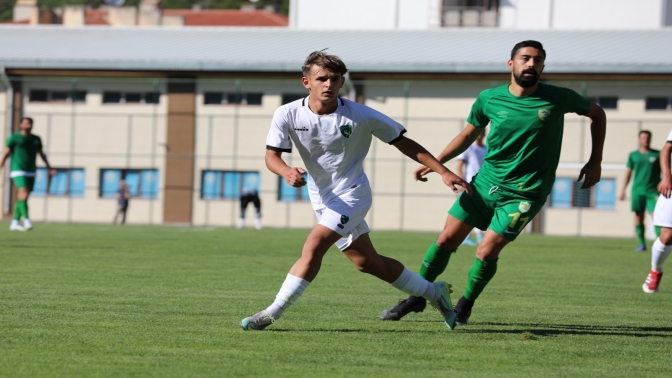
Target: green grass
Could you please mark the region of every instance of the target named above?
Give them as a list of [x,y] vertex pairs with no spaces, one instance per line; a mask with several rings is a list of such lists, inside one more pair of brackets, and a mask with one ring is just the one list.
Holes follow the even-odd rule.
[[[434,377],[569,376],[652,377],[671,376],[672,326],[672,277],[663,280],[659,294],[645,295],[640,288],[649,268],[650,253],[632,253],[633,240],[524,236],[503,251],[496,276],[477,302],[469,325],[449,331],[433,308],[394,323],[378,321],[378,312],[405,296],[382,281],[360,273],[334,248],[327,254],[321,274],[283,318],[263,332],[243,332],[238,326],[239,320],[266,307],[274,297],[304,241],[307,230],[247,230],[163,227],[39,224],[29,233],[11,233],[0,223],[0,376],[14,377],[101,376],[244,376],[288,377],[311,376]],[[415,271],[434,233],[372,232],[372,239],[380,252],[400,260]],[[454,284],[454,301],[462,294],[475,249],[465,246],[454,256],[446,273],[439,278]]]

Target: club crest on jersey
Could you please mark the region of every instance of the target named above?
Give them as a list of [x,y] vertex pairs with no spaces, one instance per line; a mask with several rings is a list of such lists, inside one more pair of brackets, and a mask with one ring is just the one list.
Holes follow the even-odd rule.
[[654,163],[656,159],[654,158],[656,157],[649,157],[649,161],[650,163]]
[[518,208],[521,213],[526,213],[531,209],[531,205],[529,202],[525,201],[524,201],[520,203]]
[[352,133],[353,126],[349,124],[345,125],[338,126],[341,133],[345,138],[349,138]]
[[551,113],[550,110],[542,109],[541,108],[538,112],[538,117],[543,121],[547,120],[550,116]]
[[349,217],[345,215],[341,215],[341,219],[340,220],[342,224],[346,224],[349,220]]

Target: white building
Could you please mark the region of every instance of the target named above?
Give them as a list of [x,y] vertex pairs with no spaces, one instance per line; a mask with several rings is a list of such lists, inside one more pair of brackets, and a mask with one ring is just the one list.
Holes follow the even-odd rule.
[[339,0],[337,4],[329,0],[290,0],[290,27],[300,29],[345,30],[426,30],[447,27],[483,27],[522,30],[646,30],[659,29],[672,26],[672,0]]

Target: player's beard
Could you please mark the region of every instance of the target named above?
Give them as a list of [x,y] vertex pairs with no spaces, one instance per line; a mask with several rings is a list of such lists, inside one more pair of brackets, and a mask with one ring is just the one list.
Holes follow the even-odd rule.
[[[539,78],[539,74],[533,68],[529,68],[531,69],[524,70],[518,75],[514,75],[514,79],[516,83],[520,86],[524,88],[528,88],[532,87],[537,84]],[[524,76],[525,73],[529,73],[534,74],[531,76]]]

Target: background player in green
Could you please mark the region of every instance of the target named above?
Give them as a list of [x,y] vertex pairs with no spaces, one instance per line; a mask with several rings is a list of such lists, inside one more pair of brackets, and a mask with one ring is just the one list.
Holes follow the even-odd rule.
[[[508,65],[511,72],[511,83],[481,92],[473,105],[466,128],[454,138],[437,158],[442,162],[451,160],[467,149],[489,123],[488,148],[483,165],[472,181],[472,195],[462,194],[451,208],[442,232],[427,251],[420,270],[420,276],[432,282],[446,269],[451,255],[474,227],[487,231],[477,249],[476,258],[469,272],[466,289],[455,307],[457,313],[456,324],[466,325],[475,301],[496,272],[498,257],[503,248],[517,236],[541,209],[552,189],[559,160],[563,132],[564,114],[572,112],[591,118],[592,152],[589,160],[581,170],[578,181],[586,177],[581,188],[588,188],[600,181],[602,156],[606,127],[606,118],[603,110],[575,91],[538,82],[546,57],[542,44],[536,41],[524,41],[514,45]],[[410,312],[422,312],[427,302],[423,299],[412,296],[379,314],[381,320],[398,320]],[[414,173],[415,180],[426,181],[425,175],[432,171],[422,165]]]
[[[636,252],[646,251],[644,218],[646,210],[652,215],[659,195],[657,187],[661,180],[660,155],[660,150],[655,150],[650,148],[651,136],[651,132],[646,130],[639,131],[639,149],[630,153],[627,163],[627,169],[624,177],[619,199],[624,200],[627,186],[634,170],[634,176],[631,195],[631,209],[635,214],[635,229],[639,244],[635,249]],[[656,235],[660,237],[660,227],[655,225]]]
[[[14,212],[14,218],[10,225],[10,230],[15,231],[24,231],[32,228],[32,223],[29,218],[27,201],[30,193],[33,189],[36,173],[36,158],[38,153],[46,165],[50,175],[55,175],[56,171],[51,168],[46,156],[43,151],[40,137],[36,135],[32,134],[33,118],[23,117],[19,125],[20,131],[12,134],[7,141],[5,150],[0,163],[0,168],[3,168],[7,159],[11,154],[11,171],[10,175],[18,189]],[[24,219],[22,227],[19,222],[22,216]]]

